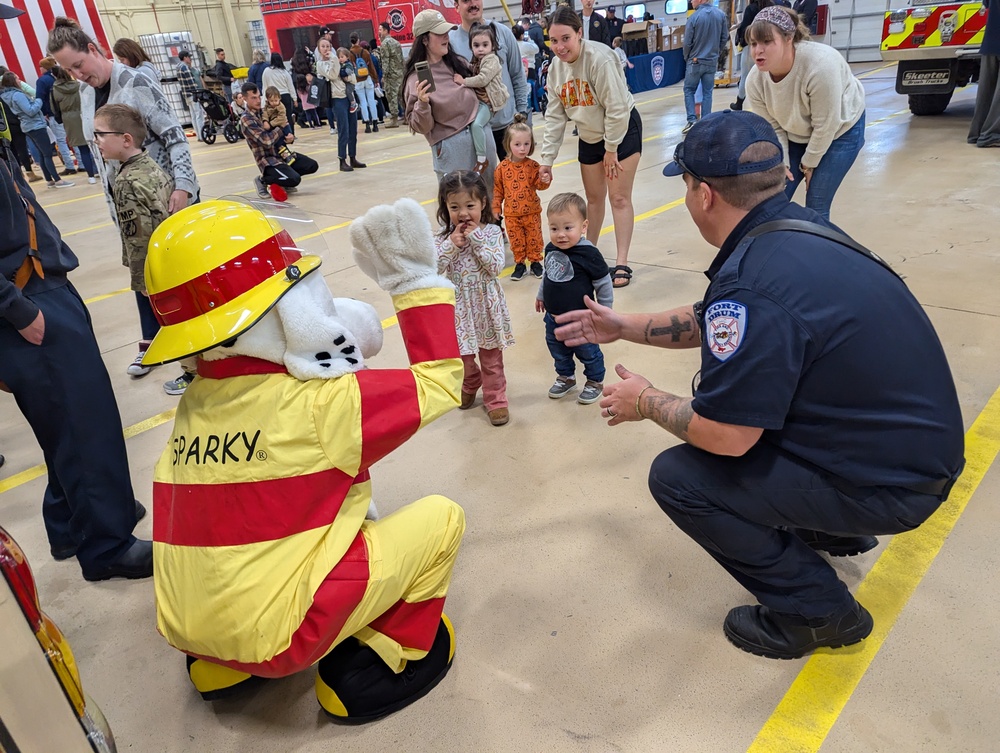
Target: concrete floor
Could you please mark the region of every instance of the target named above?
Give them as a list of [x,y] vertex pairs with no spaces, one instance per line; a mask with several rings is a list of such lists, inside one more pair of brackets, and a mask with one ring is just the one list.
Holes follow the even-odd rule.
[[[335,727],[318,711],[311,672],[269,684],[244,699],[210,705],[201,701],[187,680],[183,658],[155,632],[152,582],[84,583],[74,562],[51,561],[39,515],[43,479],[17,483],[42,457],[12,400],[0,400],[0,449],[8,458],[0,480],[0,520],[25,549],[34,569],[44,607],[71,639],[87,690],[104,708],[123,751],[486,751],[740,751],[749,748],[807,662],[768,661],[737,651],[721,635],[724,613],[749,597],[654,506],[645,485],[649,462],[675,439],[649,423],[608,428],[596,407],[547,399],[553,374],[540,316],[533,313],[534,282],[504,282],[518,343],[506,356],[512,419],[508,427],[491,428],[483,411],[452,412],[373,469],[376,497],[384,513],[429,493],[444,493],[466,507],[469,525],[446,608],[458,633],[458,653],[451,675],[426,699],[387,720],[359,729]],[[976,150],[964,143],[975,91],[962,91],[943,117],[913,119],[893,87],[895,70],[859,65],[868,96],[867,145],[836,199],[832,219],[895,266],[927,309],[948,351],[968,427],[983,410],[998,384],[994,282],[1000,275],[997,151]],[[826,727],[794,730],[754,750],[893,751],[993,751],[1000,732],[993,682],[1000,671],[994,620],[1000,606],[996,537],[1000,476],[991,469],[899,616],[851,695],[831,680],[815,684],[798,705],[825,709]],[[700,298],[707,282],[701,273],[714,254],[685,214],[682,181],[660,177],[684,122],[682,91],[677,86],[637,96],[647,136],[634,198],[638,220],[630,258],[636,279],[616,296],[621,310],[659,310]],[[301,131],[300,149],[321,161],[321,172],[305,181],[295,201],[325,230],[324,273],[334,293],[370,300],[384,317],[391,314],[390,300],[353,266],[345,225],[365,208],[406,195],[430,204],[437,192],[425,141],[402,130],[359,136],[359,155],[371,167],[345,176],[336,171],[335,145],[325,130]],[[119,400],[137,495],[148,503],[153,465],[169,434],[167,411],[177,404],[159,386],[177,370],[167,366],[136,382],[124,375],[138,338],[133,298],[118,293],[89,304]],[[72,280],[88,300],[126,287],[116,236],[96,187],[84,184],[41,197],[82,261]],[[245,144],[192,145],[204,198],[249,191],[255,171]],[[607,360],[651,377],[657,385],[685,395],[697,366],[698,352],[671,353],[625,344],[607,346]],[[572,137],[566,138],[552,191],[582,190]],[[834,564],[852,589],[864,579],[885,549]],[[397,331],[389,330],[376,366],[406,364]],[[828,654],[835,671],[858,657],[858,648]],[[731,91],[716,91],[717,109],[733,99]],[[149,517],[136,534],[151,535]],[[600,246],[613,257],[610,234]]]

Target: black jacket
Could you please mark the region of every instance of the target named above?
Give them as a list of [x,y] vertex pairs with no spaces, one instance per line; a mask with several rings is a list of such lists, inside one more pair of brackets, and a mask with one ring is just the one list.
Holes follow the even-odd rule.
[[[742,48],[747,46],[747,42],[745,36],[746,31],[752,23],[759,10],[759,6],[757,2],[750,1],[747,5],[745,9],[740,23],[736,32],[736,43],[738,47]],[[815,3],[816,0],[811,1]]]
[[600,42],[610,47],[612,42],[606,20],[595,11],[591,16],[589,20],[589,40],[592,41]]
[[805,25],[811,31],[815,31],[815,26],[817,18],[817,14],[818,4],[817,0],[795,0],[792,7],[802,18]]
[[213,74],[218,81],[225,85],[231,85],[233,81],[232,71],[236,68],[236,66],[225,61],[216,61],[216,63],[212,70]]

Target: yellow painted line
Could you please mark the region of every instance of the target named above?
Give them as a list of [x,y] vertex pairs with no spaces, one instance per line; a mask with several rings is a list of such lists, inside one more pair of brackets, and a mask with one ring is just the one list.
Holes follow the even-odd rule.
[[49,203],[43,204],[39,202],[43,208],[47,210],[53,207],[61,206],[92,199],[99,198],[103,198],[105,194],[104,194],[102,189],[99,193],[93,193],[76,198],[61,201],[48,204]]
[[861,79],[865,78],[888,68],[893,67],[897,63],[894,61],[883,65],[856,76],[856,78]]
[[747,753],[814,753],[819,750],[862,677],[877,654],[906,604],[939,552],[1000,450],[1000,392],[998,388],[967,433],[965,439],[966,467],[946,502],[920,527],[914,531],[894,536],[857,590],[857,598],[872,614],[875,624],[872,634],[857,646],[814,654],[807,662],[750,747]]
[[0,494],[23,484],[31,481],[47,473],[47,468],[45,464],[41,464],[18,473],[4,479],[0,480]]
[[62,232],[60,236],[64,238],[98,229],[109,227],[111,227],[115,224],[111,222],[108,222],[96,225],[93,225],[73,231],[66,232]]
[[119,295],[131,292],[130,288],[126,289],[122,289],[109,293],[95,296],[83,301],[87,305]]
[[[634,222],[637,223],[663,213],[683,204],[686,199],[682,198],[636,216],[635,215]],[[614,230],[614,223],[603,228],[600,233],[601,237],[609,233]]]

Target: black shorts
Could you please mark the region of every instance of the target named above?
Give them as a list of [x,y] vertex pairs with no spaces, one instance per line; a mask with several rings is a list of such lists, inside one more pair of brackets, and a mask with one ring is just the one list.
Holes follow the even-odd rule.
[[[642,122],[637,109],[633,108],[630,114],[627,132],[617,151],[618,160],[622,161],[634,154],[641,154],[642,148]],[[605,145],[604,141],[593,144],[586,142],[581,139],[578,146],[578,159],[581,164],[588,165],[602,163],[605,155]]]

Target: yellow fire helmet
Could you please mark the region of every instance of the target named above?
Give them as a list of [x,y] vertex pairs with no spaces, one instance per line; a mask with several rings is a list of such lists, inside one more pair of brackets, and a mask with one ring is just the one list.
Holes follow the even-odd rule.
[[150,239],[145,269],[145,282],[151,305],[161,328],[143,357],[143,364],[151,366],[171,362],[209,350],[245,332],[260,320],[293,285],[320,266],[322,258],[302,251],[279,221],[248,203],[226,200],[214,200],[189,207],[162,221]]

